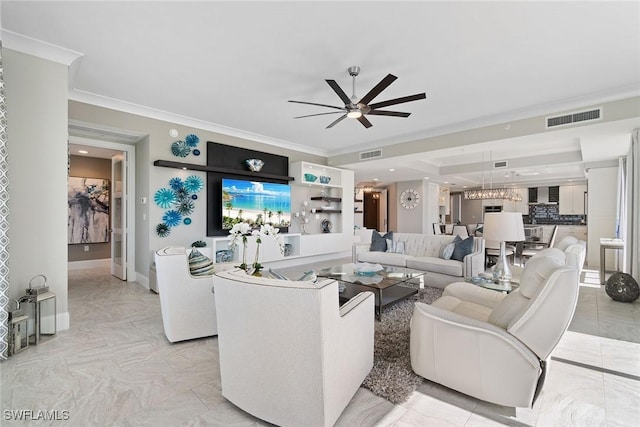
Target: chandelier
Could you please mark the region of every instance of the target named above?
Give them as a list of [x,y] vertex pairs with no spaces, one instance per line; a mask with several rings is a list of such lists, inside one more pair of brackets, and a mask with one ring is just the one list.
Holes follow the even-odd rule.
[[[503,187],[501,188],[484,188],[484,153],[483,156],[482,183],[482,188],[478,189],[464,190],[463,196],[465,200],[479,200],[498,199],[509,200],[514,202],[518,202],[522,201],[522,197],[516,189]],[[492,187],[492,171],[490,171],[490,187]],[[515,173],[511,172],[510,177]],[[490,153],[490,162],[491,160],[491,151]]]
[[503,199],[512,201],[517,202],[522,201],[522,197],[515,189],[509,188],[497,188],[485,189],[481,189],[464,190],[464,200],[476,200],[499,199]]

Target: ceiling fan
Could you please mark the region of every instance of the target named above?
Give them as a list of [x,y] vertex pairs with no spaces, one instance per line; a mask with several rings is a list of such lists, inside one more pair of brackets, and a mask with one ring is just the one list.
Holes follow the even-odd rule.
[[371,115],[402,117],[407,117],[412,113],[382,110],[379,109],[389,106],[418,100],[426,98],[426,94],[422,93],[369,104],[372,100],[398,78],[390,73],[384,78],[363,97],[360,100],[355,94],[355,81],[360,71],[360,66],[353,66],[348,68],[348,73],[353,79],[353,89],[351,98],[348,97],[335,80],[325,80],[336,93],[344,103],[344,107],[335,106],[310,102],[290,100],[288,102],[326,107],[336,109],[341,111],[336,111],[306,115],[294,117],[295,119],[322,115],[343,113],[344,114],[327,126],[327,129],[332,127],[347,117],[356,119],[366,128],[370,128],[373,124],[364,116]]

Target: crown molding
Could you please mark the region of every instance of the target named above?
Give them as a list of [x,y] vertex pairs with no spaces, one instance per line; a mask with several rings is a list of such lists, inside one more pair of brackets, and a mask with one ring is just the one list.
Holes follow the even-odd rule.
[[154,119],[213,132],[229,136],[253,141],[290,150],[308,153],[314,155],[327,157],[329,152],[297,144],[291,142],[262,135],[193,118],[124,101],[75,89],[69,91],[69,100],[75,101]]
[[1,32],[3,47],[20,52],[65,65],[70,67],[78,59],[84,57],[83,53],[75,51],[23,35],[3,28]]

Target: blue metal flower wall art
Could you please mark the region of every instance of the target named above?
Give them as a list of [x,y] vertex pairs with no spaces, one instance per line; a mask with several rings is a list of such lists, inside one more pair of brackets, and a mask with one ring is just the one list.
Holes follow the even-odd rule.
[[200,177],[193,175],[191,175],[186,178],[184,182],[184,188],[191,193],[196,193],[200,191],[203,187],[204,186],[203,181]]
[[176,195],[173,191],[166,188],[162,188],[155,193],[154,200],[157,205],[162,208],[168,208],[175,203],[177,199]]
[[170,210],[166,212],[165,213],[162,219],[164,223],[165,224],[170,227],[173,227],[179,224],[182,218],[181,214],[175,210]]
[[195,205],[194,201],[198,199],[197,193],[205,187],[202,178],[192,175],[184,179],[177,177],[169,179],[169,188],[161,188],[155,193],[154,200],[158,206],[166,210],[162,217],[162,222],[156,226],[156,234],[160,237],[165,237],[169,236],[171,229],[181,224],[190,225],[192,222],[191,218],[186,217],[195,211]]
[[196,148],[199,144],[200,140],[198,136],[194,134],[188,134],[184,140],[180,140],[176,141],[171,144],[171,151],[174,156],[181,157],[183,158],[191,154],[195,156],[199,156],[201,152]]
[[199,142],[199,138],[197,135],[193,134],[190,134],[185,137],[185,141],[186,145],[192,148],[196,147],[197,146]]

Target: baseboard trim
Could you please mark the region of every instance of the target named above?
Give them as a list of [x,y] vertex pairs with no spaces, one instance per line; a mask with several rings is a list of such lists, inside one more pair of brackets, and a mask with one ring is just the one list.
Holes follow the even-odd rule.
[[110,257],[103,259],[99,259],[87,260],[68,262],[68,269],[71,270],[94,268],[110,267],[111,261]]

